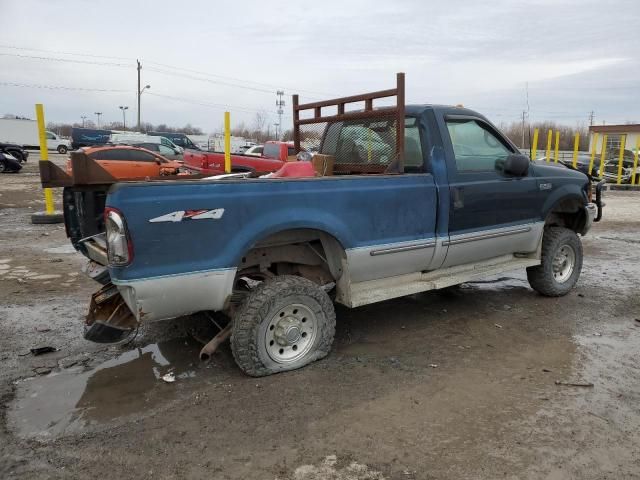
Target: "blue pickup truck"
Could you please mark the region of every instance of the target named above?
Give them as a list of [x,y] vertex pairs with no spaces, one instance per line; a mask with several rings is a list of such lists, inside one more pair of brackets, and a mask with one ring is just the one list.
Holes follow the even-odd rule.
[[[105,260],[111,280],[95,297],[87,321],[85,337],[95,341],[117,341],[144,322],[178,317],[201,311],[225,312],[231,320],[224,330],[230,337],[233,354],[240,368],[249,375],[260,376],[298,368],[329,354],[337,321],[333,302],[355,307],[463,283],[514,269],[525,269],[531,287],[544,296],[565,296],[577,283],[584,257],[580,239],[602,215],[601,183],[594,188],[586,174],[561,166],[532,161],[520,154],[516,146],[482,115],[467,108],[432,105],[407,105],[404,111],[404,170],[394,173],[329,175],[304,178],[227,178],[116,183],[110,187],[97,211],[104,209],[104,224],[93,229],[106,232]],[[365,118],[328,123],[318,154],[339,156],[340,148],[351,148],[350,162],[364,151],[359,161],[373,161],[385,138],[385,122],[377,122],[374,130]],[[65,210],[88,212],[69,196]],[[365,140],[357,145],[358,131]]]

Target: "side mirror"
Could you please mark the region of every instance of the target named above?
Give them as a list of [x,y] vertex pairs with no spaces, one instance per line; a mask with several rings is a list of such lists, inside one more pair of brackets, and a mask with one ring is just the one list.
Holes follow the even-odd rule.
[[310,152],[306,151],[302,151],[297,154],[296,159],[298,161],[312,161],[313,156]]
[[502,173],[509,176],[520,177],[527,175],[530,163],[529,157],[525,155],[521,154],[512,153],[507,156],[502,166]]

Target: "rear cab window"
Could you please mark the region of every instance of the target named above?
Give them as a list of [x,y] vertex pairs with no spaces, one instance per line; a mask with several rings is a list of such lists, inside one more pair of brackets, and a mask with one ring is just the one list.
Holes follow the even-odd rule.
[[[364,166],[369,165],[383,167],[389,165],[395,158],[396,131],[394,119],[382,119],[370,120],[359,120],[333,123],[328,128],[320,149],[320,153],[335,156],[335,164],[358,165]],[[420,173],[425,171],[421,139],[417,117],[405,117],[404,159],[404,173]]]
[[280,159],[280,144],[274,143],[268,143],[264,145],[262,154],[265,157],[273,159]]

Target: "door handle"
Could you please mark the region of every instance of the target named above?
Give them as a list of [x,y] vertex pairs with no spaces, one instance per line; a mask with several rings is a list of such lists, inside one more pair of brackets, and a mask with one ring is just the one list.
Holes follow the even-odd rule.
[[460,209],[464,207],[464,189],[461,187],[453,187],[452,190],[453,204],[453,208],[456,209]]

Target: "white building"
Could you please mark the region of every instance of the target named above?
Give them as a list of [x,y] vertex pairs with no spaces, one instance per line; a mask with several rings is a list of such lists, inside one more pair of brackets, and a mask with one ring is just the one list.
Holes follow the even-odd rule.
[[640,124],[625,124],[623,125],[594,125],[589,127],[589,151],[592,151],[593,143],[596,132],[598,135],[596,149],[597,152],[601,152],[604,135],[608,136],[607,137],[606,149],[616,149],[620,147],[623,138],[625,142],[625,150],[634,151],[640,147]]

